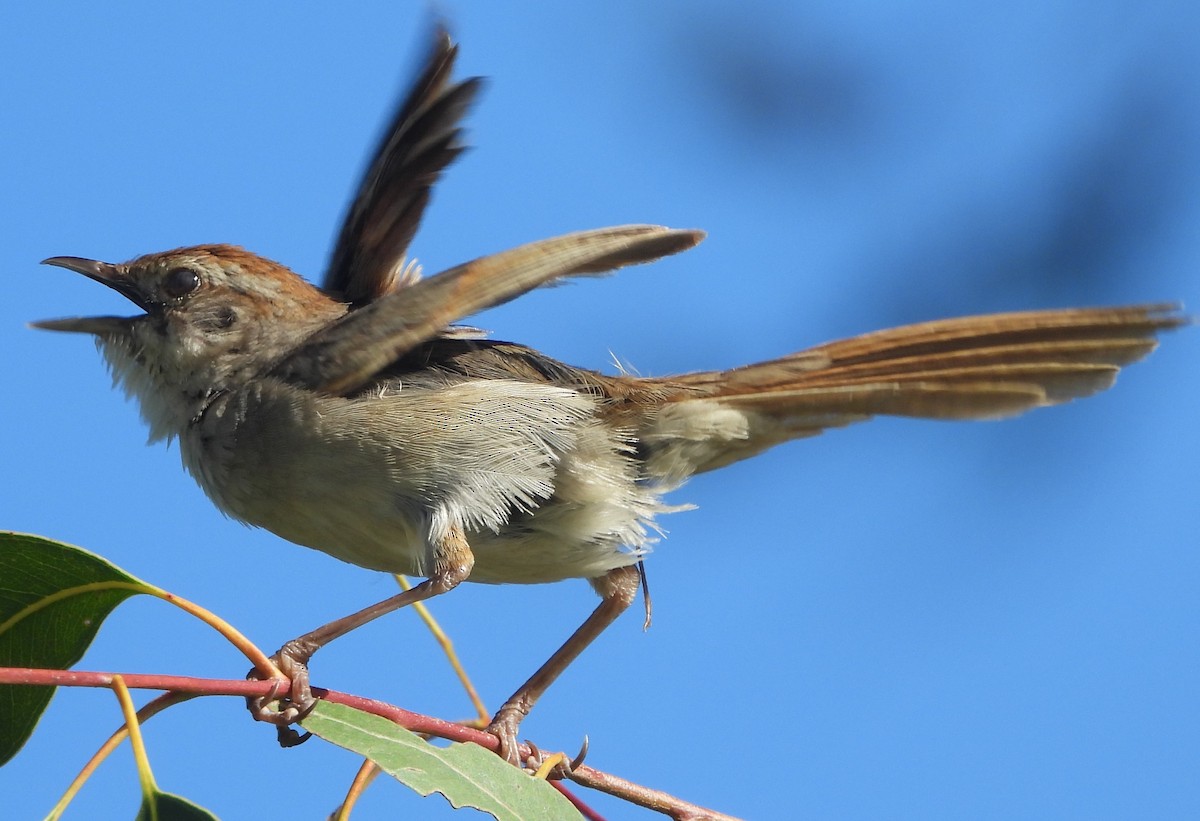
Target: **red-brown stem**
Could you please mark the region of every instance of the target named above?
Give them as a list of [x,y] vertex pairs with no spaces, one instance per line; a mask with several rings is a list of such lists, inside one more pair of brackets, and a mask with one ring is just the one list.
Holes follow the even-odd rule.
[[[719,813],[585,765],[580,765],[568,776],[572,781],[670,816],[679,821],[738,821],[733,817]],[[499,742],[496,737],[480,730],[402,709],[380,701],[314,687],[312,692],[320,698],[384,717],[413,732],[432,735],[454,741],[471,742],[494,751]],[[194,677],[146,674],[120,674],[130,689],[152,689],[212,695],[252,696],[267,695],[277,683],[271,681],[210,679]],[[56,686],[111,687],[114,673],[0,667],[0,684]],[[522,745],[522,758],[533,753]]]

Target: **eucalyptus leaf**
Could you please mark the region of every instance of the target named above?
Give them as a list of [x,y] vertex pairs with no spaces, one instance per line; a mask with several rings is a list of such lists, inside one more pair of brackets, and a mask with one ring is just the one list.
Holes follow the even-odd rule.
[[219,821],[218,817],[187,799],[170,793],[157,791],[145,796],[136,821]]
[[[155,589],[94,554],[71,545],[28,534],[0,531],[0,666],[65,670],[78,662],[94,638],[103,621],[119,603],[133,595]],[[55,687],[0,684],[0,766],[12,758],[27,741],[54,694]]]
[[471,807],[487,812],[500,821],[553,821],[559,819],[577,819],[581,816],[571,803],[548,783],[506,763],[494,753],[474,744],[456,742],[448,747],[437,747],[387,719],[342,705],[321,702],[301,724],[312,733],[372,760],[383,770],[424,797],[438,791],[456,808]]

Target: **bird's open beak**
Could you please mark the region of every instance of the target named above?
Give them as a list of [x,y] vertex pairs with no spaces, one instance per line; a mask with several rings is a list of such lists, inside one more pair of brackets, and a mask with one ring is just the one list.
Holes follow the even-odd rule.
[[[61,256],[44,259],[42,263],[72,270],[109,287],[121,294],[144,311],[148,307],[133,281],[129,278],[124,266],[77,257]],[[123,330],[130,318],[111,316],[78,317],[32,322],[31,327],[49,330],[104,335]]]

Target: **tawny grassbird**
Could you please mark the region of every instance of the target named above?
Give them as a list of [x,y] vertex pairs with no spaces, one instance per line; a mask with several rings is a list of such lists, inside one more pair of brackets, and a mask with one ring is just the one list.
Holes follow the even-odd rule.
[[45,262],[76,271],[119,291],[139,308],[136,316],[62,319],[37,323],[39,328],[92,334],[118,380],[137,401],[154,440],[178,439],[184,465],[219,509],[232,517],[363,567],[425,577],[415,588],[287,643],[277,656],[293,685],[281,705],[254,705],[259,718],[289,724],[313,705],[306,664],[318,647],[379,615],[447,591],[464,581],[521,584],[588,578],[602,601],[571,637],[498,711],[490,727],[507,759],[515,760],[519,722],[563,669],[634,600],[639,567],[660,516],[676,509],[664,497],[691,476],[749,457],[782,442],[883,414],[938,419],[998,419],[1108,389],[1119,369],[1154,350],[1156,334],[1182,324],[1172,305],[1032,311],[942,320],[866,334],[741,368],[656,378],[604,374],[567,365],[520,344],[492,340],[455,322],[563,277],[598,274],[682,251],[700,242],[703,233],[642,224],[587,231],[525,245],[421,279],[406,255],[433,185],[461,150],[460,123],[481,82],[451,80],[457,47],[440,31],[420,75],[390,124],[346,217],[321,289],[276,263],[230,245],[204,245],[145,255],[120,265],[56,256]]

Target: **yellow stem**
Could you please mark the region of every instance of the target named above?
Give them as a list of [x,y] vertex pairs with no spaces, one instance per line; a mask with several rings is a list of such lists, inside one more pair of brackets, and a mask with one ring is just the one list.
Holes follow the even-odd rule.
[[217,631],[247,657],[253,665],[264,677],[286,679],[285,675],[264,652],[255,645],[243,634],[226,621],[208,610],[181,597],[158,588],[148,587],[146,592],[176,606],[199,619]]
[[[478,727],[486,726],[490,721],[490,714],[478,694],[459,659],[450,639],[423,603],[419,601],[412,606],[430,631],[446,656],[460,682],[463,686],[478,715]],[[412,585],[406,577],[395,573],[395,578],[404,591],[411,589]]]
[[535,778],[546,780],[551,771],[558,765],[567,763],[569,760],[564,753],[558,752],[546,758],[541,764],[533,776]]
[[[86,782],[105,760],[125,739],[129,734],[127,726],[123,725],[96,751],[68,787],[47,817],[47,821],[57,821]],[[146,704],[137,714],[138,722],[143,723],[166,708],[194,698],[199,694],[181,693],[166,693]]]
[[369,759],[364,759],[351,784],[346,797],[342,804],[335,812],[331,821],[349,821],[350,814],[358,800],[366,789],[375,779],[381,771],[377,764]]
[[112,678],[112,686],[118,700],[125,720],[125,728],[129,737],[143,793],[149,795],[157,791],[157,786],[151,769],[142,734],[138,717],[130,693],[121,675],[115,674]]

